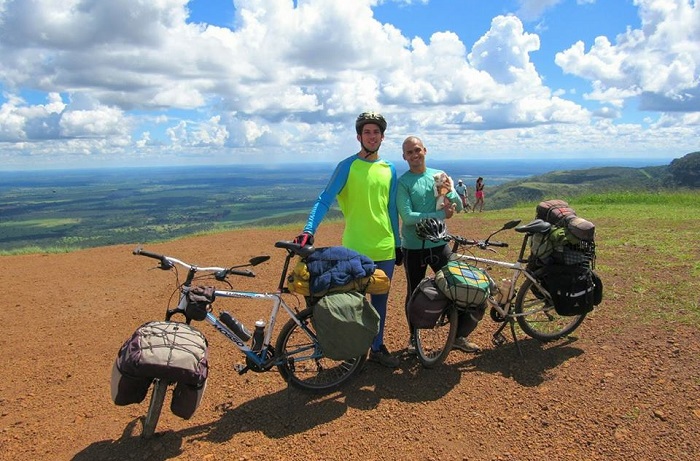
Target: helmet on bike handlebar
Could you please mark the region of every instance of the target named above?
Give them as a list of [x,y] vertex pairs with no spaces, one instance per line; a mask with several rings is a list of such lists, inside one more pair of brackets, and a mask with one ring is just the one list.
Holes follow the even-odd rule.
[[382,134],[384,134],[387,126],[387,122],[381,114],[373,112],[364,112],[359,115],[356,121],[356,131],[359,136],[362,132],[363,125],[369,124],[373,124],[378,125]]
[[443,238],[447,235],[444,221],[433,218],[426,218],[428,219],[423,219],[416,224],[416,233],[419,238],[423,240],[428,240],[435,241]]

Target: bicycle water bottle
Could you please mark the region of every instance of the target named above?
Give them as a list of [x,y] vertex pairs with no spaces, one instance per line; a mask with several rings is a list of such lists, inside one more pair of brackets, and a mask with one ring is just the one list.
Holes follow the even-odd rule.
[[498,288],[497,299],[498,304],[501,305],[505,303],[508,299],[508,295],[510,291],[512,283],[510,279],[502,279],[502,280]]
[[233,317],[228,312],[224,311],[219,315],[219,319],[232,331],[242,340],[246,342],[251,338],[251,334],[249,330],[243,324]]
[[255,352],[259,352],[262,348],[264,339],[265,327],[265,321],[261,320],[257,320],[255,323],[255,328],[252,339],[252,345],[251,349]]

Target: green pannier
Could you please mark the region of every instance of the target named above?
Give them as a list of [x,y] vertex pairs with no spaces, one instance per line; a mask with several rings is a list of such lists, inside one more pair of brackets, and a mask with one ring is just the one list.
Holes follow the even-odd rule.
[[491,284],[490,280],[485,272],[477,267],[458,261],[451,261],[435,273],[435,283],[440,290],[446,297],[455,302],[458,307],[463,308],[473,309],[481,307],[485,302],[490,293],[491,288]]
[[315,329],[324,356],[336,360],[347,360],[366,354],[379,330],[380,317],[378,313],[365,296],[357,292],[330,293],[319,299],[313,306],[312,323]]

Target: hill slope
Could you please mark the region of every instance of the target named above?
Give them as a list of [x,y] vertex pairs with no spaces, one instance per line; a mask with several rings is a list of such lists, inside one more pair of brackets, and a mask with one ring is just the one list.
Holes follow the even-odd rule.
[[659,167],[635,168],[623,167],[606,167],[581,170],[561,171],[556,171],[506,183],[492,188],[487,197],[489,209],[499,209],[511,207],[521,203],[536,202],[549,198],[560,198],[568,200],[578,196],[613,191],[655,191],[663,188],[668,177],[667,166]]

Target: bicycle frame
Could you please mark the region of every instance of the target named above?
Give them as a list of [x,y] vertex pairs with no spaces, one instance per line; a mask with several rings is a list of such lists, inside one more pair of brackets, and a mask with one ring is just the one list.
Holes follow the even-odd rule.
[[[282,298],[280,293],[265,293],[241,291],[215,290],[216,297],[245,299],[268,300],[272,300],[272,306],[268,322],[265,331],[262,347],[260,351],[253,351],[247,344],[212,313],[208,311],[205,321],[209,323],[218,331],[235,344],[238,349],[260,369],[267,369],[282,363],[283,357],[272,357],[272,359],[267,359],[267,352],[270,346],[271,341],[274,328],[280,308],[287,312],[288,316],[311,337],[316,338],[297,317],[295,312]],[[318,352],[314,351],[307,359],[313,359],[319,356]]]
[[[500,304],[489,298],[489,305],[493,308],[503,317],[515,317],[518,315],[510,312],[516,292],[516,287],[521,275],[531,280],[538,288],[545,292],[547,291],[540,283],[538,279],[528,272],[523,262],[519,261],[512,263],[504,261],[478,257],[473,255],[461,253],[453,253],[450,260],[460,260],[479,263],[492,265],[512,270],[511,283],[508,293],[504,293],[504,301]],[[488,271],[484,271],[491,282],[497,285]]]
[[[214,297],[261,300],[272,300],[272,306],[267,324],[265,328],[263,343],[260,351],[255,351],[233,331],[211,312],[207,312],[204,321],[210,324],[230,341],[245,355],[247,366],[238,368],[239,374],[243,374],[250,368],[259,371],[265,371],[284,362],[284,356],[275,356],[267,357],[280,308],[287,313],[289,318],[311,338],[315,340],[315,335],[297,317],[295,310],[286,303],[282,297],[282,293],[290,293],[285,286],[285,281],[291,260],[294,256],[294,252],[288,252],[276,292],[271,293],[234,290],[214,290]],[[193,266],[174,258],[166,257],[168,263],[180,265],[188,269],[186,280],[181,286],[178,308],[166,310],[165,320],[169,321],[172,316],[179,313],[186,316],[187,324],[192,321],[185,314],[188,302],[187,295],[191,288],[196,274],[202,272],[221,273],[222,271],[244,276],[254,276],[250,271],[239,271],[218,267],[201,267]],[[295,356],[295,361],[318,359],[321,355],[318,350],[314,350],[310,355],[302,357]],[[315,349],[311,346],[307,349]]]

